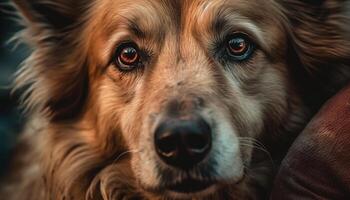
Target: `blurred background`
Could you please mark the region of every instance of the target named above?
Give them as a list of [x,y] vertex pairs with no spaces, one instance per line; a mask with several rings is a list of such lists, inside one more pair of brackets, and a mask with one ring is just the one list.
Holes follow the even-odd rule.
[[24,120],[20,113],[22,113],[17,109],[18,103],[18,94],[11,95],[11,83],[13,79],[13,75],[19,65],[24,59],[28,53],[28,51],[23,44],[14,49],[14,43],[8,44],[9,39],[21,28],[13,19],[15,11],[8,5],[8,0],[0,0],[0,176],[5,170],[9,161],[9,156],[15,144],[16,138],[21,129]]

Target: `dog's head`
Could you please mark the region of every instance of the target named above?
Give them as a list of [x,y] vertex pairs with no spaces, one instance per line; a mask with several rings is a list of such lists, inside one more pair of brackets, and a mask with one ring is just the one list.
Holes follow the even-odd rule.
[[[308,90],[299,86],[309,81],[307,73],[312,67],[323,66],[332,58],[332,64],[344,65],[345,58],[349,59],[344,50],[346,45],[341,24],[342,16],[335,16],[334,10],[340,9],[340,1],[313,2],[272,0],[268,1],[252,0],[210,0],[183,1],[161,0],[157,1],[145,0],[132,1],[128,0],[74,1],[64,0],[56,2],[38,0],[33,3],[17,0],[18,7],[22,10],[30,25],[28,29],[31,41],[37,45],[33,59],[37,65],[27,69],[24,84],[33,84],[29,105],[38,106],[51,112],[51,123],[73,122],[80,120],[93,122],[94,134],[84,136],[91,146],[112,149],[121,142],[116,140],[122,138],[128,151],[132,152],[131,167],[139,187],[150,194],[176,198],[188,198],[212,193],[226,187],[233,188],[240,187],[250,168],[254,147],[262,148],[256,139],[269,136],[273,138],[288,137],[283,135],[300,129],[305,123],[305,112],[302,96]],[[338,17],[336,24],[328,21],[328,16]],[[321,90],[318,83],[304,87]]]

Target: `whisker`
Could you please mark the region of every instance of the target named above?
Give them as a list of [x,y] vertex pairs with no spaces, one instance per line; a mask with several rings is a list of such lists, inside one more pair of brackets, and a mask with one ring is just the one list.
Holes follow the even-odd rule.
[[240,145],[245,146],[251,147],[251,148],[259,150],[265,153],[268,157],[270,162],[275,169],[275,164],[272,157],[271,153],[269,152],[264,144],[256,139],[249,137],[238,137],[239,141],[240,141]]
[[247,143],[240,143],[241,145],[251,147],[255,149],[261,150],[262,151],[266,153],[266,154],[270,154],[267,150],[259,146],[253,145],[255,144]]
[[137,153],[141,151],[139,150],[135,149],[137,150],[128,150],[123,152],[119,154],[113,162],[114,163],[115,163],[124,156],[130,153]]

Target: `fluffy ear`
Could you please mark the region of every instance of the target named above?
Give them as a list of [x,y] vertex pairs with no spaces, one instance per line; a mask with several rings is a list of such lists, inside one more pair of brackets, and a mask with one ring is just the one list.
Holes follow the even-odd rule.
[[350,2],[345,0],[309,0],[305,1],[299,0],[285,0],[288,17],[292,26],[292,30],[297,47],[304,55],[302,58],[307,65],[317,67],[317,64],[322,64],[322,61],[329,59],[341,61],[345,58],[349,58],[349,51],[350,46],[349,41]]
[[350,19],[350,2],[346,0],[281,0],[289,21],[289,27],[292,37],[291,42],[300,62],[310,75],[308,78],[313,79],[313,82],[318,84],[318,87],[322,87],[326,93],[330,94],[337,90],[349,80],[350,74],[350,29],[349,25]]
[[77,19],[80,12],[82,8],[82,1],[80,0],[21,0],[13,0],[14,4],[24,17],[29,23],[34,24],[38,23],[40,24],[44,24],[58,30],[66,28],[74,23]]
[[84,16],[87,0],[13,0],[17,9],[21,14],[25,23],[25,28],[21,31],[19,35],[21,39],[33,48],[31,54],[17,74],[15,82],[15,89],[22,88],[26,90],[22,97],[25,108],[29,111],[37,110],[41,110],[49,113],[53,120],[66,120],[74,118],[79,115],[85,102],[88,91],[88,70],[86,66],[87,58],[86,53],[78,41],[81,37],[83,25],[80,25],[80,17]]

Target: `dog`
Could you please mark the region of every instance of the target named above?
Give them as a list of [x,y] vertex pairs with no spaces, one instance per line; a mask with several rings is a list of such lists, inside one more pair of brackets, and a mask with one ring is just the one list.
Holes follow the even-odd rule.
[[21,101],[28,119],[12,161],[11,170],[3,180],[0,195],[8,200],[26,199],[31,200],[81,200],[153,199],[157,200],[194,199],[267,199],[279,164],[292,142],[323,103],[348,82],[350,75],[349,1],[335,0],[269,0],[265,1],[255,0],[68,0],[13,0],[25,27],[17,36],[32,47],[32,52],[16,75],[15,90],[24,90]]

